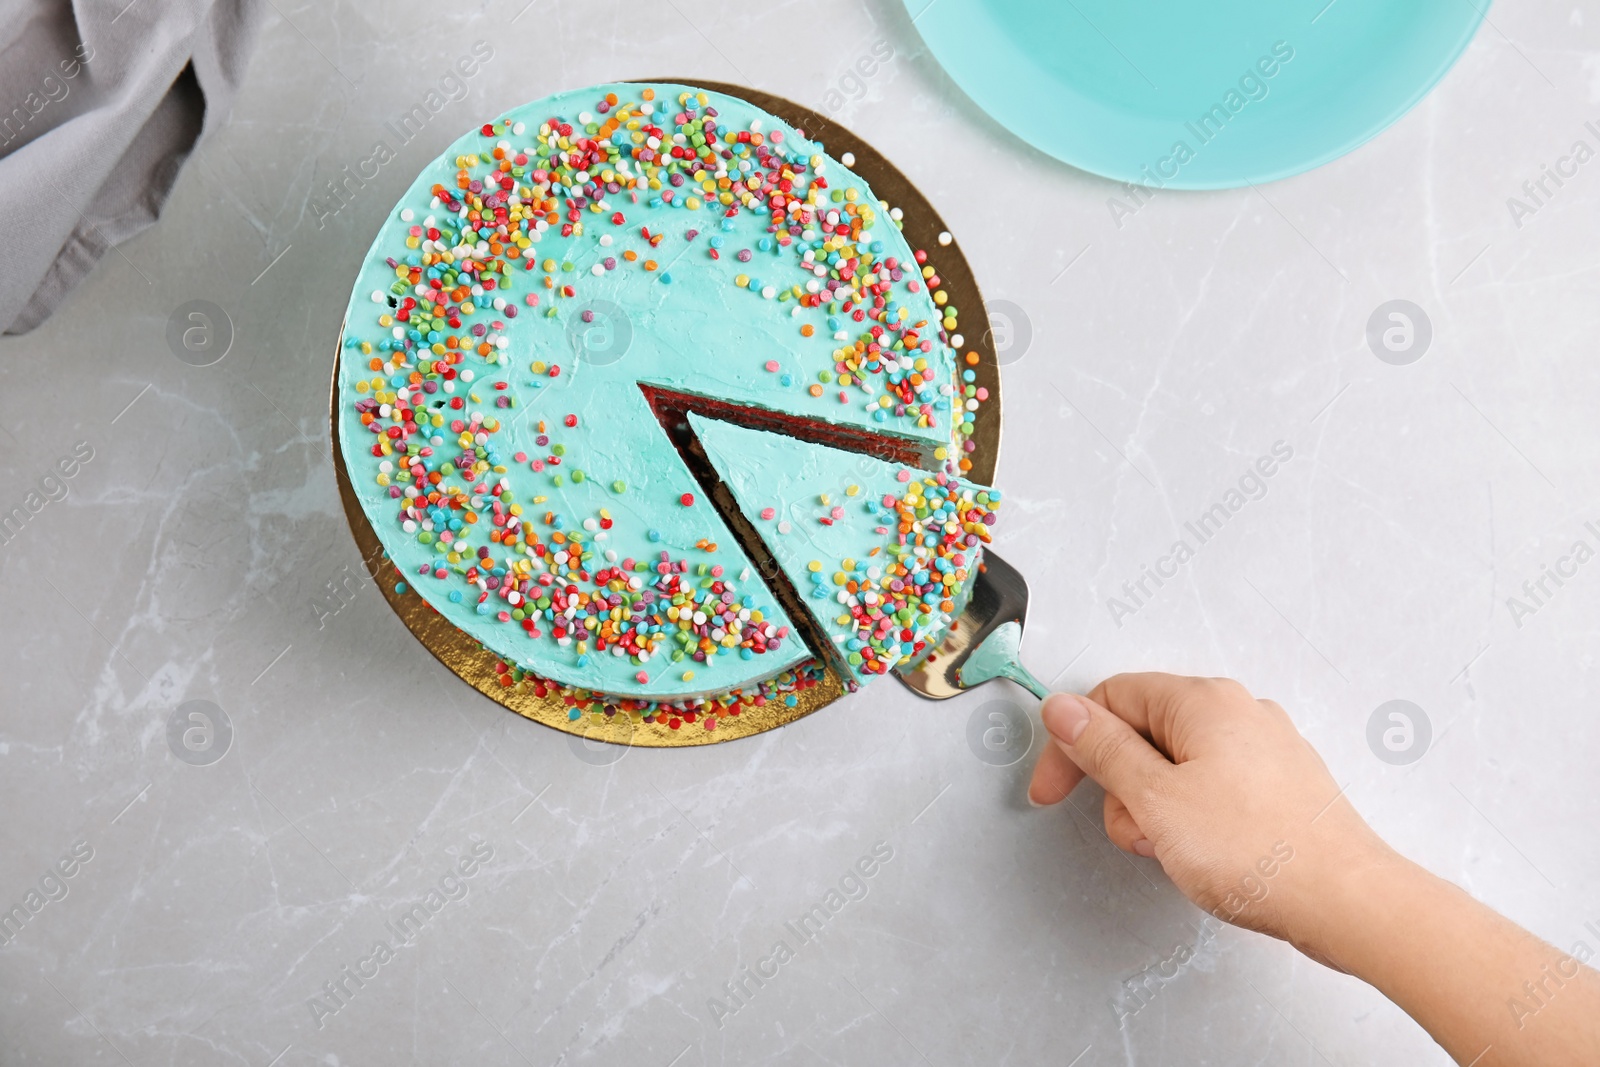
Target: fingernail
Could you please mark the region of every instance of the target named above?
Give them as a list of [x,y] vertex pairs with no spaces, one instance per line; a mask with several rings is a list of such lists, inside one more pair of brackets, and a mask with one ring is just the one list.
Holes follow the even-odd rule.
[[1030,790],[1026,795],[1027,801],[1031,807],[1038,808],[1042,808],[1047,805],[1042,804],[1034,799]]
[[1054,693],[1043,702],[1041,713],[1046,728],[1054,737],[1070,745],[1075,743],[1089,723],[1089,709],[1077,696],[1067,693]]
[[1133,844],[1133,851],[1139,855],[1148,858],[1154,858],[1155,852],[1152,843],[1147,839],[1142,838],[1137,840]]

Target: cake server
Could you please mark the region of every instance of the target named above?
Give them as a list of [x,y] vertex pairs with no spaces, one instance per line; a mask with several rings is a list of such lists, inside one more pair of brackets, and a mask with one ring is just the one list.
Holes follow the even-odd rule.
[[932,700],[947,699],[997,677],[1006,677],[1044,700],[1050,691],[1020,663],[1021,641],[1028,603],[1028,588],[1021,573],[988,548],[965,608],[955,619],[938,649],[917,668],[897,672],[902,682],[919,695]]

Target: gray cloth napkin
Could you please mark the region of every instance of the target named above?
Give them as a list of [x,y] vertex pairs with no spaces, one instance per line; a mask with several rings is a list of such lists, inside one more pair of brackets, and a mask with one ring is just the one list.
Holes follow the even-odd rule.
[[45,320],[106,252],[154,223],[186,157],[200,139],[223,122],[240,81],[265,5],[251,0],[0,0],[0,217],[8,234],[0,264],[0,323],[8,334],[25,333]]

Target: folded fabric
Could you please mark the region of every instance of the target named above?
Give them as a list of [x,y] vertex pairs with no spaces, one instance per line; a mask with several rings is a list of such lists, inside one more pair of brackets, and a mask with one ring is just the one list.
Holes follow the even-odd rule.
[[0,323],[8,334],[25,333],[44,321],[108,250],[154,224],[185,160],[198,141],[225,120],[266,6],[258,0],[123,0],[95,4],[87,0],[22,0],[0,4],[0,214],[8,233],[6,255],[0,258]]

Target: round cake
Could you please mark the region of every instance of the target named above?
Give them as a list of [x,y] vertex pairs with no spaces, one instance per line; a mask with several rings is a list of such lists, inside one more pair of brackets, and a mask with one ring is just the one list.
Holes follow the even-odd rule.
[[525,105],[461,138],[417,176],[364,257],[345,320],[335,398],[340,453],[361,507],[404,586],[504,663],[505,683],[567,689],[612,712],[714,723],[747,703],[788,698],[834,668],[850,688],[928,655],[965,600],[1001,496],[968,480],[976,412],[985,399],[934,267],[902,237],[897,211],[880,202],[849,164],[771,114],[729,95],[673,84],[617,83],[564,93]]

